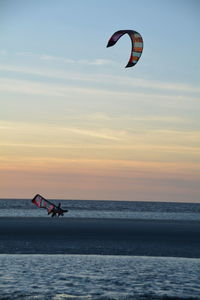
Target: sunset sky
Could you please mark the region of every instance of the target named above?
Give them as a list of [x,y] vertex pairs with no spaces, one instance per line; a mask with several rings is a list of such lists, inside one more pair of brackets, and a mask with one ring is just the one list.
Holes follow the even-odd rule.
[[[0,198],[32,198],[37,192],[48,198],[75,199],[200,202],[200,60],[200,1],[196,0],[100,0],[58,0],[0,0]],[[134,29],[142,35],[144,42],[144,51],[138,64],[131,68],[125,68],[130,56],[131,44],[128,36],[122,37],[114,47],[105,48],[111,35],[119,29]]]

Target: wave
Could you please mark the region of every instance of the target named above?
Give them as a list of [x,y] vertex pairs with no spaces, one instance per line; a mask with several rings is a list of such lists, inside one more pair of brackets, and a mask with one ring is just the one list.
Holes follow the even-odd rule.
[[177,296],[159,295],[148,294],[140,295],[128,295],[123,297],[103,295],[88,295],[56,294],[23,294],[19,292],[14,292],[3,296],[3,295],[0,296],[0,300],[86,300],[84,299],[93,300],[200,300],[200,298],[198,297],[181,297]]

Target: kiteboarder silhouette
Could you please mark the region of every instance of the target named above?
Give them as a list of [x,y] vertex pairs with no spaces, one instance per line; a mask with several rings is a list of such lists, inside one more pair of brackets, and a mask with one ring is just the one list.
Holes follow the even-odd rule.
[[69,211],[61,208],[61,203],[60,203],[57,205],[56,205],[48,200],[47,200],[40,195],[38,194],[32,199],[32,203],[36,205],[36,206],[40,208],[44,208],[47,209],[48,215],[51,215],[51,217],[55,217],[64,216],[64,213]]

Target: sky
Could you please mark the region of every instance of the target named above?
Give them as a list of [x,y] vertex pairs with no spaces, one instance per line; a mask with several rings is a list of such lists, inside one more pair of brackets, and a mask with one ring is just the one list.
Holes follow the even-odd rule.
[[[58,0],[0,0],[0,198],[32,198],[37,193],[51,199],[79,199],[184,202],[200,202],[200,125],[199,121],[200,97],[200,0],[194,0],[114,0]],[[140,32],[144,41],[144,49],[138,64],[131,68],[125,68],[130,56],[131,44],[129,37],[125,35],[113,47],[105,48],[109,39],[114,32],[122,29],[130,29]]]

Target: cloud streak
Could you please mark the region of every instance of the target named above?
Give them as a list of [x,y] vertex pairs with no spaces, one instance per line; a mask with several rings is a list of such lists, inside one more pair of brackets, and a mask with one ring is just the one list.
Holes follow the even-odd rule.
[[[35,76],[41,76],[46,78],[63,79],[71,80],[76,81],[91,82],[95,82],[101,84],[107,83],[112,85],[117,83],[117,85],[126,86],[127,88],[136,87],[154,90],[172,91],[196,94],[200,93],[200,87],[180,83],[146,80],[139,78],[134,78],[134,80],[131,78],[126,76],[124,77],[109,75],[102,74],[98,75],[95,74],[91,75],[83,73],[77,73],[71,72],[59,71],[48,69],[43,69],[6,65],[0,64],[0,71],[6,71],[12,73],[20,73],[25,75],[27,74]],[[91,61],[90,64],[95,65],[107,64],[109,61],[101,59],[96,59],[98,60]],[[49,56],[44,56],[43,60],[44,59],[49,60],[53,60],[57,58]],[[86,61],[82,61],[82,63],[86,63]]]
[[[37,58],[37,59],[46,61],[55,62],[66,64],[78,64],[89,65],[102,66],[111,64],[115,64],[115,62],[111,60],[100,58],[94,59],[92,60],[74,59],[63,57],[50,55],[48,54],[37,55],[33,53],[29,52],[19,52],[15,55],[27,57],[32,57]],[[1,53],[0,51],[0,54],[3,54],[3,52]]]
[[18,79],[2,78],[0,84],[0,92],[14,93],[34,95],[48,96],[55,97],[68,97],[70,92],[74,95],[81,95],[79,96],[88,95],[94,95],[94,97],[102,97],[106,95],[115,97],[116,100],[123,97],[124,100],[128,99],[147,100],[157,101],[158,100],[170,101],[174,100],[181,101],[187,100],[199,101],[198,97],[192,97],[188,98],[188,96],[183,94],[178,96],[162,93],[158,94],[158,93],[147,93],[142,92],[122,91],[117,91],[113,89],[98,88],[92,87],[82,86],[84,87],[79,87],[71,85],[53,83],[42,83],[39,81],[28,80]]
[[120,130],[114,127],[95,127],[90,124],[79,127],[73,127],[70,125],[63,127],[56,125],[41,123],[37,124],[13,122],[1,122],[0,127],[0,140],[1,152],[4,157],[10,156],[10,157],[18,155],[19,157],[28,155],[32,158],[41,156],[45,156],[51,158],[56,156],[64,158],[69,157],[76,159],[84,158],[99,159],[133,160],[156,161],[180,161],[199,162],[200,140],[200,133],[196,131],[189,131],[187,132],[175,130],[160,129],[142,129],[134,130],[125,127]]

